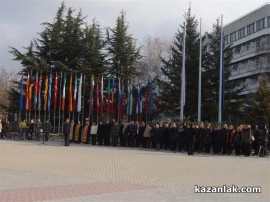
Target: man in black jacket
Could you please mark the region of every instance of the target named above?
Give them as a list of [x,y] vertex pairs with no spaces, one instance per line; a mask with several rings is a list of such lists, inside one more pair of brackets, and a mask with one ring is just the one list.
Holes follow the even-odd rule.
[[70,144],[70,134],[69,136],[70,131],[70,127],[71,127],[70,123],[69,118],[67,118],[63,126],[63,132],[65,139],[65,145],[63,146],[69,146]]

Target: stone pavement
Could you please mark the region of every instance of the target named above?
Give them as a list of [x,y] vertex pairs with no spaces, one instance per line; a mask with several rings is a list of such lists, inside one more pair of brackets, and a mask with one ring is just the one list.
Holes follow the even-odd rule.
[[[31,141],[14,141],[0,140],[0,201],[28,201],[64,201],[68,202],[75,201],[135,201],[145,202],[152,201],[236,201],[269,201],[270,195],[270,159],[254,157],[220,156],[198,154],[190,157],[184,153],[173,153],[166,151],[159,151],[136,148],[124,148],[73,144],[69,147],[62,146],[58,143],[50,142],[44,145],[39,142]],[[205,186],[230,186],[235,185],[239,187],[246,186],[261,186],[261,193],[194,193],[194,185]]]

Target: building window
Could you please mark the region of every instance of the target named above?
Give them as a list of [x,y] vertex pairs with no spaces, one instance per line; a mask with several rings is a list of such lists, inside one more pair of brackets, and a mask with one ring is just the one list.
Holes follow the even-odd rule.
[[227,45],[228,43],[228,35],[224,37],[224,44]]
[[247,26],[247,35],[250,35],[254,33],[254,23],[253,23]]
[[249,42],[245,45],[247,45],[247,51],[249,51],[250,47],[250,43]]
[[230,42],[232,42],[236,41],[236,32],[234,32],[230,34]]
[[268,27],[270,27],[270,15],[269,17],[268,15],[267,20]]
[[265,28],[264,23],[264,19],[262,19],[256,22],[256,31],[259,31]]
[[241,28],[243,29],[238,30],[238,39],[244,38],[245,36],[245,28]]

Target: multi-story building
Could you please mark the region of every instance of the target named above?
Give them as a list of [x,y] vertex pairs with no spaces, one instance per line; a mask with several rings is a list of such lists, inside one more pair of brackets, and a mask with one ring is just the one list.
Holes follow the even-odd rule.
[[233,53],[233,57],[231,63],[231,75],[230,80],[239,80],[242,87],[245,87],[241,94],[245,96],[249,95],[254,92],[258,89],[260,77],[264,73],[268,74],[269,82],[270,86],[270,3],[268,3],[254,10],[226,25],[224,27],[225,46],[231,46]]

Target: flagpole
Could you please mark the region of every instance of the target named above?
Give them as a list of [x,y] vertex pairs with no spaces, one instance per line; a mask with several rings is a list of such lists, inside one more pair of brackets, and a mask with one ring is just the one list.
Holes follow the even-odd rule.
[[201,70],[202,54],[202,44],[201,29],[201,17],[200,19],[200,43],[199,58],[199,80],[198,95],[198,122],[201,122]]
[[221,15],[221,24],[220,41],[220,67],[219,84],[219,101],[218,118],[218,122],[221,126],[222,120],[222,91],[223,85],[222,87],[223,73],[223,57],[222,59],[223,51],[223,15]]
[[182,64],[181,81],[181,95],[180,106],[181,104],[180,109],[180,121],[183,121],[184,119],[184,104],[185,88],[185,46],[186,30],[186,25],[184,22],[184,28],[183,43],[182,60]]
[[58,117],[59,115],[58,120],[58,134],[60,134],[60,124],[61,120],[60,122],[61,116],[60,118],[61,114],[61,103],[62,97],[61,93],[62,89],[61,87],[62,79],[62,70],[61,73],[60,81],[59,90],[59,95],[60,93],[59,100],[59,108]]

